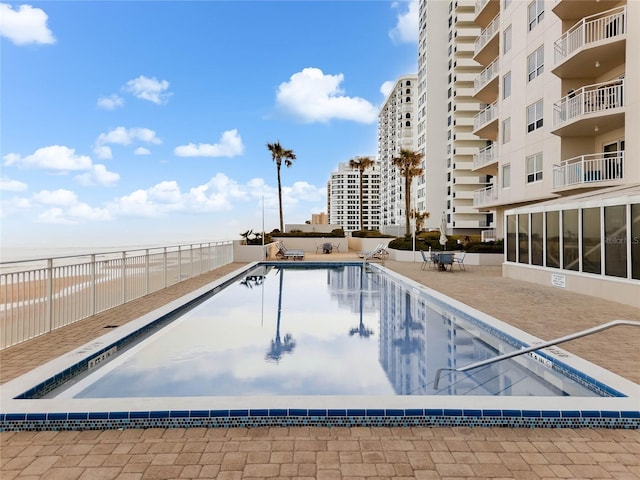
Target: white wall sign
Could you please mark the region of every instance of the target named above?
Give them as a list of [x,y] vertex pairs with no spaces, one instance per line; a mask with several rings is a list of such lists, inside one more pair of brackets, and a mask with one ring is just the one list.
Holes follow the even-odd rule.
[[566,276],[561,274],[552,273],[551,276],[551,285],[556,287],[565,288],[566,286]]

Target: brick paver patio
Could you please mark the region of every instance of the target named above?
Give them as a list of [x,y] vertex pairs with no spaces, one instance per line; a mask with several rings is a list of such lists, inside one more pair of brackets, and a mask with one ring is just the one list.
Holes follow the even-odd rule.
[[[42,432],[0,432],[0,479],[149,479],[194,478],[244,479],[253,478],[317,478],[322,479],[377,478],[506,478],[529,479],[556,478],[597,478],[640,479],[640,430],[572,429],[450,428],[295,428],[193,429],[168,429]],[[502,278],[499,267],[469,267],[466,272],[422,271],[419,263],[386,261],[386,267],[546,340],[619,318],[640,320],[640,309],[558,289]],[[232,264],[72,325],[0,352],[0,383],[5,382],[104,333],[107,325],[120,325],[169,302],[238,268],[242,264]],[[635,382],[640,383],[640,328],[618,327],[593,336],[565,343],[561,347]],[[320,259],[350,259],[354,256],[333,254]]]

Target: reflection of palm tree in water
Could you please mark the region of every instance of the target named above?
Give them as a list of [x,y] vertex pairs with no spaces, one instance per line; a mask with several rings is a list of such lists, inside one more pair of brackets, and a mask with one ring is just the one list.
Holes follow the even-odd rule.
[[271,341],[270,347],[265,356],[266,361],[272,361],[279,362],[283,354],[292,352],[295,346],[295,342],[290,334],[285,334],[282,340],[280,336],[280,327],[282,304],[283,274],[284,269],[280,268],[278,307],[277,316],[276,336],[274,340]]
[[411,337],[410,331],[423,330],[422,323],[414,322],[411,314],[410,297],[409,292],[405,292],[405,309],[404,307],[405,316],[403,324],[404,328],[404,337],[392,340],[395,347],[399,347],[401,355],[407,355],[422,350],[422,343],[419,338]]
[[349,333],[351,337],[357,333],[361,338],[367,338],[374,333],[372,330],[364,326],[363,321],[363,284],[364,270],[364,266],[362,266],[360,272],[359,307],[359,326],[351,329]]

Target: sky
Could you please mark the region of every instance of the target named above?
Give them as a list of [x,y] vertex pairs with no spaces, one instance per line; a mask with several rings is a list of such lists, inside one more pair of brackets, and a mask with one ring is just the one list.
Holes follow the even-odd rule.
[[138,245],[158,245],[240,239],[240,233],[249,229],[269,231],[279,227],[276,166],[265,144],[279,142],[298,157],[290,168],[282,167],[284,224],[303,224],[313,213],[326,212],[326,181],[339,164],[360,155],[377,155],[377,115],[397,77],[417,71],[418,1],[355,0],[223,1],[59,1],[0,3],[0,245],[3,256],[13,249],[87,248]]

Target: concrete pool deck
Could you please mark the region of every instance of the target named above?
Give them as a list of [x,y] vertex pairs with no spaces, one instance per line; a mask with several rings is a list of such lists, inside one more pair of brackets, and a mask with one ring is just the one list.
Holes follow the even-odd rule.
[[[269,477],[350,478],[379,477],[440,478],[451,477],[474,478],[640,478],[640,431],[591,429],[426,428],[300,428],[218,429],[170,429],[46,432],[1,432],[1,479],[20,478],[264,478]],[[420,269],[421,263],[386,261],[386,267],[545,340],[617,319],[640,320],[640,309],[550,287],[502,278],[500,267],[469,266],[466,271],[441,272]],[[0,382],[4,383],[105,333],[105,326],[122,325],[242,266],[235,263],[108,311],[86,320],[0,352]],[[640,384],[640,329],[622,326],[564,344],[560,347],[632,381]],[[307,260],[354,260],[354,254],[308,255]]]

